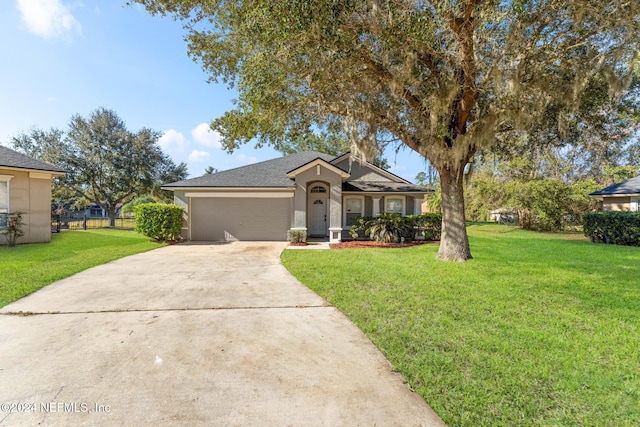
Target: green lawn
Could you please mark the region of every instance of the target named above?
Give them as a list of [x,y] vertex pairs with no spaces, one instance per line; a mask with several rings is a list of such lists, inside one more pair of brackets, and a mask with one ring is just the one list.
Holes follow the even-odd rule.
[[284,251],[282,258],[285,265],[299,280],[334,304],[362,329],[437,413],[451,426],[539,425],[556,426],[640,426],[640,248],[592,244],[579,235],[540,234],[491,225],[471,225],[469,232],[474,259],[462,264],[436,261],[437,244],[403,249],[363,249],[316,251]]
[[52,235],[52,242],[48,243],[19,245],[15,247],[0,246],[0,308],[51,283],[91,267],[130,255],[158,248],[162,245],[132,231],[101,229],[84,231],[66,231]]

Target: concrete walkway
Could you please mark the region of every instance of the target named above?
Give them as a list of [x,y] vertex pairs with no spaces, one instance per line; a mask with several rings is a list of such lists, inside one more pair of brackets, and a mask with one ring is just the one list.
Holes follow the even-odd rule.
[[0,310],[0,426],[33,425],[146,425],[365,426],[439,426],[444,424],[419,396],[411,391],[371,342],[335,308],[295,280],[280,263],[279,256],[286,243],[235,243],[231,244],[175,245],[126,258],[94,268],[55,283]]

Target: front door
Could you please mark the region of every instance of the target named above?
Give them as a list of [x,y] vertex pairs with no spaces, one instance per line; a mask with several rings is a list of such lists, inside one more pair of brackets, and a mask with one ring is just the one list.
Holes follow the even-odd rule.
[[327,202],[328,200],[326,188],[320,185],[312,187],[309,192],[307,211],[308,213],[308,232],[309,236],[324,237],[328,235],[327,210]]

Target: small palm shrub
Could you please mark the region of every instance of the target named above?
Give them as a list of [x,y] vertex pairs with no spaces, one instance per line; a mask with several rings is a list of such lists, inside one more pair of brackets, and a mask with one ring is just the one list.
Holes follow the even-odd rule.
[[355,240],[366,238],[382,242],[400,242],[403,237],[406,241],[415,239],[417,235],[423,234],[425,239],[429,241],[435,241],[440,239],[442,227],[442,214],[438,213],[433,213],[414,216],[402,216],[398,214],[388,213],[384,213],[379,216],[374,218],[370,217],[357,217],[350,230],[351,237]]
[[405,217],[398,214],[390,213],[383,213],[379,216],[368,221],[366,225],[366,232],[372,240],[383,242],[400,242],[402,238],[409,240],[413,239],[415,232],[415,221],[410,217]]
[[358,217],[354,219],[354,223],[351,227],[350,232],[349,230],[350,235],[354,240],[358,240],[367,236],[367,226],[368,222],[372,220],[372,217]]

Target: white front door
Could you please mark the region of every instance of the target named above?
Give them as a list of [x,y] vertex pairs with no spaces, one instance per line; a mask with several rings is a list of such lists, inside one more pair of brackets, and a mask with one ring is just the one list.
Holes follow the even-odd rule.
[[[328,200],[326,190],[322,187],[313,187],[308,196],[308,203],[307,207],[308,219],[308,236],[319,236],[324,237],[328,235],[327,210],[327,202]],[[318,191],[321,189],[325,191]]]

